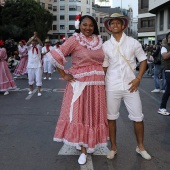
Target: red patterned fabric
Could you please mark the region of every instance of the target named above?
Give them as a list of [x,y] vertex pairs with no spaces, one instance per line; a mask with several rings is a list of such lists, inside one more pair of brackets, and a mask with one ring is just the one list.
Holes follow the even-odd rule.
[[0,48],[0,91],[6,91],[10,89],[16,88],[16,85],[12,76],[8,68],[7,62],[6,61],[7,57],[6,50],[5,48]]
[[19,75],[23,75],[27,73],[27,69],[28,57],[28,52],[26,46],[22,46],[24,47],[19,47],[18,50],[20,58],[20,62],[16,68],[14,72],[14,75],[19,76]]
[[[54,137],[54,141],[62,141],[67,144],[74,146],[82,145],[87,148],[87,152],[92,152],[98,147],[107,145],[108,129],[108,125],[106,111],[106,100],[104,84],[104,74],[103,70],[102,65],[104,59],[104,55],[100,45],[100,38],[96,38],[98,42],[91,44],[93,49],[88,49],[87,46],[81,43],[82,41],[78,40],[77,35],[71,37],[62,45],[58,49],[50,51],[52,58],[51,60],[54,65],[64,69],[65,56],[71,53],[72,61],[72,67],[68,70],[78,81],[85,82],[88,84],[85,88],[80,96],[74,104],[73,109],[73,116],[71,124],[70,121],[70,107],[73,95],[73,89],[70,83],[68,81],[63,99],[60,116],[58,120]],[[93,41],[93,37],[85,37],[89,41]],[[94,50],[96,46],[98,49]]]

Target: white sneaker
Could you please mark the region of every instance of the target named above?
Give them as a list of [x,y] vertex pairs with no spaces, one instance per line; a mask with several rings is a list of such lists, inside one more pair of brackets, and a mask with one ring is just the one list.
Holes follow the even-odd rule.
[[39,93],[38,92],[37,96],[41,96],[43,94]]
[[6,91],[5,90],[4,95],[8,95],[9,93],[10,92]]
[[159,108],[157,112],[161,114],[166,116],[170,115],[170,113],[166,111],[167,110],[163,108],[161,109]]
[[28,94],[30,95],[34,92],[31,91],[29,91]]
[[165,93],[165,90],[161,90],[160,92]]
[[150,92],[160,92],[160,89],[155,89]]
[[111,152],[110,150],[108,154],[107,155],[108,160],[109,159],[113,159],[117,153],[117,149],[116,151],[111,150]]
[[136,152],[140,154],[144,159],[149,160],[151,159],[151,157],[147,152],[146,150],[142,151],[140,150],[138,146],[137,145]]
[[47,79],[51,80],[53,78],[50,77]]
[[45,77],[42,79],[46,80],[48,78]]
[[82,153],[79,158],[78,161],[79,164],[82,165],[86,163],[87,159],[87,155],[86,155],[83,153]]

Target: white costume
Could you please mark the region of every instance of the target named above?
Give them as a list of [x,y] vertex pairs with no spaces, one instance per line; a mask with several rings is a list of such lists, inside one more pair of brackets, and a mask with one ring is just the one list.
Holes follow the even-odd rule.
[[[136,58],[137,58],[139,62],[140,62],[147,59],[145,54],[142,48],[140,43],[136,40],[132,38],[127,36],[124,32],[119,42],[117,42],[113,36],[107,41],[103,44],[103,50],[105,54],[105,58],[104,60],[103,67],[108,67],[105,79],[106,92],[107,96],[107,105],[108,111],[107,116],[109,120],[114,120],[118,118],[119,116],[119,111],[121,100],[124,99],[125,104],[129,113],[129,118],[134,121],[142,121],[143,119],[142,107],[140,98],[139,93],[138,91],[131,93],[130,93],[128,89],[130,88],[129,82],[131,82],[135,78]],[[125,59],[126,57],[127,63],[122,57],[123,55]]]
[[42,69],[41,52],[41,48],[43,48],[39,45],[36,45],[34,48],[31,44],[29,47],[28,45],[28,65],[27,63],[28,77],[29,85],[33,85],[35,80],[36,80],[36,86],[42,86]]
[[[53,66],[50,61],[47,55],[45,54],[43,56],[43,63],[44,73],[47,73],[52,74]],[[48,52],[46,47],[45,45],[42,49],[42,54],[47,52]],[[49,50],[52,50],[54,48],[51,46],[49,46]]]

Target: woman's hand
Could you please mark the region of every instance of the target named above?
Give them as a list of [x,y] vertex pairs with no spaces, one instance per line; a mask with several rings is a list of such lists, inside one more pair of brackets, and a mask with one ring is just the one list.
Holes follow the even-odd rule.
[[64,80],[72,82],[72,81],[76,81],[76,79],[70,74],[66,74],[63,76]]

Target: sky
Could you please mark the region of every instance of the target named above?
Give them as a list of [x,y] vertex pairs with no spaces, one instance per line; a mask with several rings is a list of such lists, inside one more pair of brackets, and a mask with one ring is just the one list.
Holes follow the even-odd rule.
[[[110,2],[108,3],[104,3],[103,1],[102,5],[108,5],[112,7],[113,8],[117,7],[121,7],[122,5],[122,8],[126,9],[130,9],[128,8],[131,7],[133,11],[133,16],[135,19],[138,15],[138,1],[136,0],[110,0]],[[95,2],[100,4],[101,6],[101,3],[99,3],[99,0],[95,0]]]
[[136,0],[110,0],[111,6],[112,8],[117,7],[119,6],[120,8],[122,3],[122,8],[128,9],[130,5],[131,9],[132,7],[133,12],[133,16],[135,19],[138,15],[138,1]]

